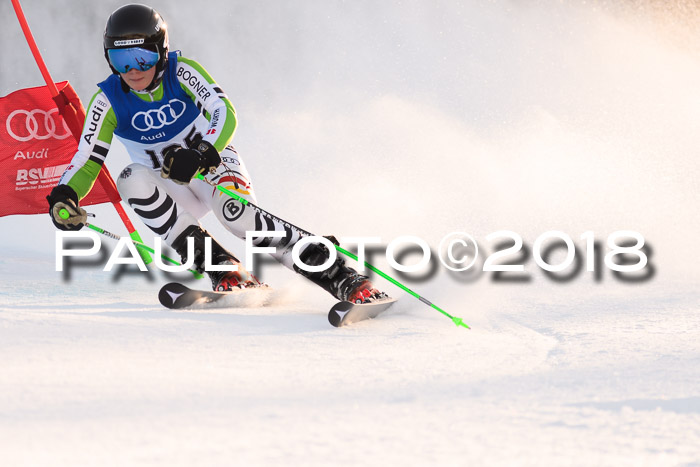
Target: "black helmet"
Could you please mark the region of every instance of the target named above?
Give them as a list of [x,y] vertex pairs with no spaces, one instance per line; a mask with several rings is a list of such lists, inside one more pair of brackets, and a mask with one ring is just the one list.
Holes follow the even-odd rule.
[[108,55],[108,49],[139,47],[151,50],[158,53],[159,57],[156,67],[156,73],[154,79],[148,89],[153,89],[161,82],[167,62],[168,44],[167,25],[158,12],[152,8],[141,4],[129,4],[119,8],[112,13],[107,21],[104,34],[103,43],[105,57],[113,73],[118,74],[117,70],[111,64]]

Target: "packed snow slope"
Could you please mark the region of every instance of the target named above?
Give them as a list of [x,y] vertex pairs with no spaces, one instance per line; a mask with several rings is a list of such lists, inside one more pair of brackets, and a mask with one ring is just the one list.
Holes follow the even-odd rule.
[[[172,311],[158,305],[157,290],[169,278],[161,272],[101,271],[105,259],[55,272],[55,230],[46,215],[0,218],[0,465],[700,465],[700,301],[698,272],[700,107],[700,12],[693,2],[628,1],[619,3],[474,1],[420,2],[152,2],[170,25],[171,47],[203,63],[231,98],[241,120],[234,143],[247,163],[261,206],[302,227],[324,235],[381,237],[383,245],[404,234],[422,237],[436,254],[442,239],[452,232],[468,232],[480,243],[480,258],[469,273],[454,273],[434,259],[426,270],[406,277],[393,270],[379,250],[371,261],[473,328],[468,331],[380,278],[376,284],[401,300],[382,318],[341,329],[331,328],[324,316],[334,300],[282,267],[261,260],[256,271],[279,292],[271,307]],[[100,47],[105,18],[122,3],[57,0],[22,5],[55,81],[69,79],[85,102],[108,72]],[[43,83],[7,1],[0,4],[0,95]],[[639,232],[646,240],[649,263],[640,274],[617,276],[602,261],[610,234],[622,230]],[[552,278],[532,258],[538,236],[553,229],[567,233],[577,247],[575,264]],[[487,256],[504,247],[488,235],[506,229],[523,238],[524,249],[498,261],[524,265],[524,273],[480,272]],[[112,207],[96,205],[94,224],[124,234]],[[241,257],[244,244],[226,233],[210,215],[202,223]],[[585,232],[593,232],[600,258],[587,272]],[[115,175],[129,160],[116,143],[106,163]],[[148,244],[154,236],[131,215]],[[565,260],[563,248],[548,257],[551,264]],[[105,255],[115,245],[104,239]]]

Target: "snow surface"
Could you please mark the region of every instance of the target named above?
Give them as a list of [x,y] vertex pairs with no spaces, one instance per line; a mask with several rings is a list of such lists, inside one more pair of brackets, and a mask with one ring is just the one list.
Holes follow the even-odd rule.
[[[334,300],[290,272],[264,262],[257,272],[280,293],[270,308],[171,311],[158,305],[157,290],[168,279],[163,273],[106,273],[97,265],[71,268],[70,279],[55,270],[54,229],[45,215],[0,218],[0,466],[140,465],[700,465],[700,304],[698,260],[700,145],[700,40],[696,35],[700,14],[692,2],[623,2],[613,5],[572,2],[339,2],[291,4],[210,1],[153,3],[171,25],[171,45],[203,63],[232,98],[241,121],[235,142],[252,174],[260,205],[298,225],[321,234],[382,237],[384,244],[401,235],[420,235],[435,251],[444,235],[460,230],[474,235],[486,253],[494,248],[484,237],[503,228],[520,234],[530,249],[538,235],[553,229],[569,233],[583,254],[581,234],[591,230],[602,244],[614,230],[638,230],[651,247],[649,280],[623,283],[603,267],[600,280],[584,269],[567,282],[552,281],[526,257],[527,282],[494,282],[492,272],[474,276],[453,274],[434,261],[436,272],[406,284],[473,327],[468,331],[379,278],[376,284],[401,299],[391,311],[375,320],[335,330],[325,317]],[[25,1],[24,9],[55,80],[69,79],[85,101],[107,71],[100,46],[103,21],[121,2],[53,1],[50,6]],[[0,94],[42,83],[6,1],[0,5]],[[112,207],[91,207],[97,225],[124,234]],[[208,216],[203,224],[240,255],[244,249]],[[117,144],[107,163],[114,175],[127,161]],[[377,254],[372,261],[388,272],[387,261]],[[147,244],[153,236],[137,221]],[[55,35],[58,23],[68,31]]]

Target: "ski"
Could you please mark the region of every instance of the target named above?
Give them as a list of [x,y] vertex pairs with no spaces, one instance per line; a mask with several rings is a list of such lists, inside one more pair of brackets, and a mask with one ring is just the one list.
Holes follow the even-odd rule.
[[160,289],[158,296],[160,303],[164,306],[173,309],[216,307],[220,306],[225,307],[255,307],[263,305],[267,302],[272,293],[272,289],[268,286],[238,289],[227,292],[207,291],[191,289],[183,284],[173,282],[165,285]]
[[[180,283],[173,282],[165,285],[160,289],[158,296],[160,303],[165,307],[171,309],[189,309],[227,307],[234,308],[256,307],[263,306],[269,302],[273,294],[273,290],[269,287],[260,287],[237,289],[227,292],[208,291],[192,289]],[[375,318],[396,302],[394,298],[386,297],[367,303],[357,304],[345,301],[337,302],[328,313],[328,321],[335,327],[345,326],[360,321]]]
[[333,306],[329,312],[328,317],[330,324],[336,327],[340,327],[364,320],[371,319],[376,317],[387,309],[397,301],[397,299],[388,297],[367,303],[357,304],[346,301],[339,302]]

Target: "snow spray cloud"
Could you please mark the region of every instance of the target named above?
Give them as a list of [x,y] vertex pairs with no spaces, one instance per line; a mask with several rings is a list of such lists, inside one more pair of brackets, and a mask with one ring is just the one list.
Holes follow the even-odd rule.
[[[274,134],[266,143],[273,153],[286,154],[287,148],[304,148],[295,164],[314,175],[309,192],[330,192],[322,182],[339,177],[335,161],[343,161],[344,172],[351,173],[353,204],[386,213],[372,218],[372,230],[390,238],[401,235],[407,226],[398,220],[411,219],[411,231],[434,244],[447,232],[465,230],[481,239],[503,227],[519,233],[530,246],[541,233],[555,228],[568,232],[574,239],[591,229],[604,241],[611,232],[629,228],[641,232],[657,246],[656,262],[662,262],[665,275],[675,271],[684,278],[697,277],[698,271],[688,259],[688,248],[700,257],[699,244],[690,240],[700,227],[696,181],[700,171],[695,155],[700,139],[697,131],[700,69],[691,44],[676,40],[681,29],[670,18],[660,24],[637,10],[631,2],[612,8],[580,2],[495,2],[442,3],[436,8],[411,6],[401,9],[381,5],[376,17],[359,18],[350,14],[338,35],[352,29],[353,44],[322,56],[326,65],[301,106],[260,111],[263,123],[259,136]],[[315,212],[332,213],[339,232],[356,232],[353,216],[337,209],[338,199],[326,195],[300,214],[312,220]],[[270,185],[284,185],[288,172],[272,173]],[[344,63],[362,66],[363,73],[341,73]],[[391,20],[380,34],[378,24],[382,18]],[[284,211],[300,212],[290,199]]]

